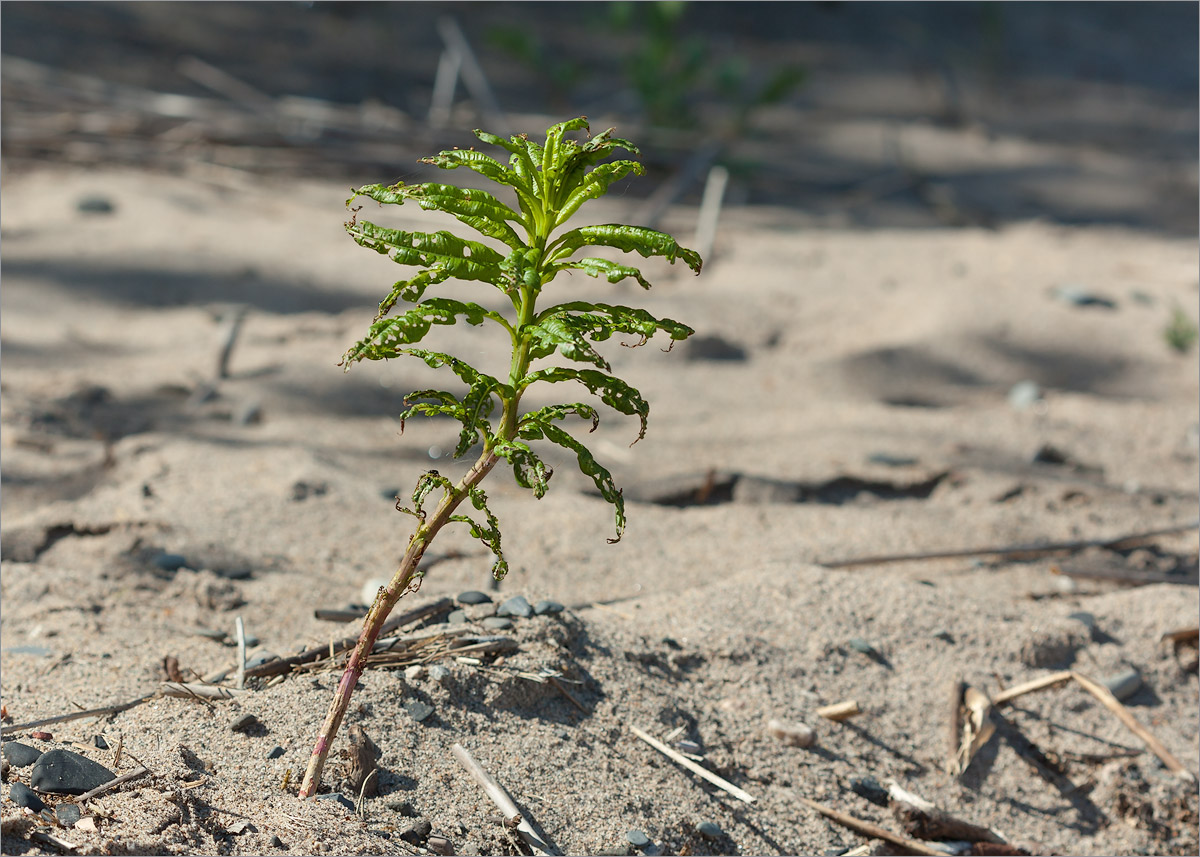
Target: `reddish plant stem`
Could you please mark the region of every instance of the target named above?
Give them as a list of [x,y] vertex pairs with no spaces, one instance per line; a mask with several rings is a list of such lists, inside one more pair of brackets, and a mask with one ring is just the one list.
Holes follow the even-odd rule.
[[349,704],[350,698],[387,617],[397,602],[412,584],[420,561],[427,547],[471,489],[486,476],[499,460],[490,450],[486,450],[453,490],[445,493],[434,514],[419,525],[410,542],[404,558],[389,584],[378,593],[366,617],[358,643],[352,652],[312,752],[309,763],[299,794],[301,799],[313,796],[320,785],[325,762]]

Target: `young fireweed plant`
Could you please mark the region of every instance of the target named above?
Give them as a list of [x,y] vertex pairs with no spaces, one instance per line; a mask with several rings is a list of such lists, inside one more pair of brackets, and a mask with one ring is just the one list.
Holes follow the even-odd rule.
[[[544,440],[568,449],[615,511],[616,542],[625,527],[624,503],[610,474],[579,440],[559,425],[571,415],[597,427],[597,408],[581,401],[556,404],[522,412],[522,399],[532,387],[576,382],[609,407],[640,420],[639,439],[645,434],[649,406],[637,390],[611,374],[611,366],[593,345],[617,335],[635,337],[639,346],[661,331],[673,342],[690,336],[694,330],[671,319],[658,319],[642,309],[574,300],[538,308],[542,290],[562,272],[578,271],[616,283],[628,278],[649,289],[650,284],[636,267],[578,254],[593,246],[683,262],[698,275],[703,260],[666,234],[637,226],[611,224],[563,228],[585,202],[602,197],[615,181],[644,172],[636,160],[608,160],[618,148],[636,157],[638,148],[608,131],[587,138],[587,118],[581,117],[552,126],[541,143],[520,134],[507,139],[476,130],[479,140],[508,151],[508,165],[473,149],[444,151],[423,161],[446,170],[466,167],[515,193],[516,209],[486,191],[439,183],[370,185],[358,189],[347,205],[364,196],[386,205],[415,201],[422,209],[444,211],[508,251],[445,231],[425,233],[386,228],[354,216],[345,228],[357,243],[420,271],[392,286],[367,334],[345,354],[344,364],[410,355],[435,368],[447,367],[464,385],[460,393],[423,389],[407,395],[400,422],[417,415],[450,416],[462,424],[455,458],[478,448],[478,459],[456,483],[432,469],[418,479],[409,507],[396,506],[417,520],[400,566],[387,586],[379,589],[348,662],[315,745],[299,796],[312,797],[320,784],[324,763],[360,676],[385,619],[400,597],[420,584],[419,561],[432,540],[446,523],[461,522],[494,553],[493,575],[500,580],[507,570],[499,526],[479,485],[498,462],[507,462],[518,484],[542,498],[552,473],[530,444]],[[506,376],[492,376],[449,354],[416,347],[434,325],[453,325],[461,320],[478,327],[488,323],[502,329],[511,342],[511,360]],[[498,291],[501,309],[426,294],[450,278],[490,285]],[[535,365],[556,354],[585,368]],[[478,515],[456,513],[466,500]],[[437,491],[441,497],[431,511],[424,504]],[[567,137],[574,131],[586,132],[582,143]]]

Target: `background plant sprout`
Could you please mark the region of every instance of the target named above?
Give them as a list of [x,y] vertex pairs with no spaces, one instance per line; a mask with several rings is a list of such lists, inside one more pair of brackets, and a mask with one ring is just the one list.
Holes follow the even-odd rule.
[[[439,183],[370,185],[358,189],[347,205],[362,195],[385,205],[414,201],[424,209],[447,212],[482,235],[506,245],[508,253],[446,231],[427,233],[390,229],[353,217],[345,227],[356,242],[420,271],[392,286],[367,334],[346,353],[343,364],[410,355],[435,368],[448,367],[466,388],[461,394],[432,389],[413,392],[406,399],[401,421],[418,414],[451,416],[462,424],[455,458],[480,445],[479,457],[457,483],[431,469],[418,479],[409,507],[396,506],[418,520],[403,559],[389,584],[378,591],[319,733],[299,795],[311,797],[319,786],[326,757],[384,621],[399,598],[419,583],[418,565],[428,545],[446,523],[461,522],[496,555],[492,570],[498,580],[507,572],[499,525],[478,485],[501,460],[510,464],[516,482],[541,498],[553,473],[529,445],[542,439],[568,449],[615,511],[616,542],[625,528],[624,501],[611,476],[582,443],[559,425],[571,415],[597,426],[598,412],[583,401],[551,405],[521,413],[521,399],[533,385],[575,382],[619,413],[639,417],[638,440],[645,432],[649,406],[638,391],[616,377],[594,345],[620,333],[637,337],[640,346],[661,330],[675,342],[695,332],[675,320],[656,318],[641,308],[573,300],[538,310],[540,291],[563,271],[578,271],[616,283],[631,277],[646,289],[651,285],[637,268],[597,257],[575,258],[586,247],[604,247],[682,262],[699,274],[702,258],[663,232],[616,223],[561,230],[584,203],[603,196],[614,182],[643,169],[633,160],[605,161],[619,148],[634,156],[640,153],[632,143],[612,136],[612,128],[578,143],[565,135],[589,129],[585,116],[549,127],[542,144],[520,134],[506,139],[477,129],[477,138],[509,152],[508,166],[475,149],[444,151],[423,161],[449,171],[463,166],[516,193],[517,210],[486,191]],[[460,320],[478,327],[490,322],[508,334],[512,355],[506,378],[485,374],[456,356],[415,347],[434,325],[454,325]],[[490,285],[513,307],[514,319],[482,304],[424,295],[450,278]],[[535,367],[536,362],[555,354],[593,368]],[[456,512],[466,499],[482,519]],[[423,505],[438,489],[442,495],[432,512]]]

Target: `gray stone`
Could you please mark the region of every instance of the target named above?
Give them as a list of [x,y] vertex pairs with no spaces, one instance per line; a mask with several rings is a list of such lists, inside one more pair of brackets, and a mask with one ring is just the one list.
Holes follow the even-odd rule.
[[186,557],[179,554],[163,552],[155,556],[152,561],[156,567],[165,571],[174,572],[184,567],[188,567],[188,561]]
[[1008,395],[1008,403],[1014,410],[1026,410],[1035,405],[1042,398],[1040,386],[1034,381],[1028,379],[1019,382],[1010,388]]
[[859,652],[870,656],[876,654],[876,651],[870,643],[859,637],[853,637],[848,640],[849,646]]
[[55,809],[55,815],[59,823],[65,827],[71,827],[80,820],[82,814],[79,806],[74,803],[65,802],[59,804]]
[[488,617],[482,621],[482,626],[489,630],[505,630],[513,628],[513,624],[510,619],[498,617]]
[[81,198],[77,201],[76,206],[77,210],[81,213],[88,214],[112,214],[115,210],[115,206],[110,199],[101,195],[89,195]]
[[882,452],[875,452],[868,455],[867,462],[889,467],[904,467],[919,465],[919,459],[909,456],[900,456]]
[[713,822],[709,821],[703,821],[697,827],[697,832],[703,837],[710,840],[718,839],[724,836],[724,832],[720,826]]
[[430,679],[439,682],[445,681],[450,675],[450,670],[446,667],[442,665],[431,665],[428,669],[428,675]]
[[1075,620],[1081,623],[1090,631],[1094,631],[1097,626],[1097,622],[1096,618],[1092,613],[1084,611],[1078,611],[1069,614],[1067,618]]
[[279,848],[283,850],[287,850],[287,845],[282,841],[278,835],[273,835],[269,843],[274,847]]
[[539,600],[533,607],[533,611],[535,615],[557,614],[562,612],[566,608],[562,604],[552,600]]
[[230,729],[235,732],[244,732],[250,729],[259,723],[258,719],[254,714],[245,713],[233,719],[230,725]]
[[748,355],[745,348],[716,335],[693,335],[686,340],[685,347],[685,359],[692,361],[744,361]]
[[399,838],[408,843],[415,846],[421,846],[432,832],[432,825],[427,819],[422,819],[401,833],[399,834]]
[[525,597],[521,595],[516,595],[501,603],[497,611],[497,617],[504,617],[509,616],[523,618],[530,618],[533,614],[533,608]]
[[109,746],[105,738],[101,735],[98,734],[93,737],[93,746],[102,750],[108,750]]
[[872,803],[885,808],[888,806],[889,795],[887,790],[873,777],[867,776],[859,778],[851,778],[850,783],[850,788],[855,793]]
[[447,622],[450,624],[465,624],[467,621],[467,616],[465,611],[461,609],[457,609],[450,612],[447,616]]
[[425,720],[434,713],[434,708],[426,703],[414,700],[405,704],[405,708],[414,721],[421,722]]
[[317,799],[333,801],[339,803],[351,811],[356,811],[355,802],[340,792],[334,792],[329,794],[317,795]]
[[9,798],[19,806],[28,808],[37,813],[44,809],[46,805],[34,791],[21,783],[18,782],[11,785],[9,791]]
[[1063,285],[1053,289],[1051,293],[1054,298],[1062,302],[1076,306],[1085,307],[1093,306],[1108,309],[1115,309],[1117,305],[1115,301],[1109,298],[1090,292],[1084,288],[1076,285]]
[[1135,695],[1142,686],[1143,680],[1137,669],[1130,668],[1104,678],[1102,682],[1117,699],[1123,701]]
[[261,423],[263,418],[263,412],[261,404],[257,401],[251,400],[242,404],[233,415],[233,421],[238,425],[244,426]]
[[388,804],[388,808],[396,812],[400,815],[406,817],[416,817],[417,813],[413,805],[408,801],[394,801]]
[[55,749],[42,754],[34,765],[30,779],[33,788],[41,792],[76,795],[84,793],[107,783],[116,778],[115,774],[104,766],[79,754],[67,750]]
[[429,836],[426,841],[426,848],[436,854],[443,855],[454,855],[453,843],[446,837],[434,834]]
[[459,594],[456,599],[459,604],[470,605],[488,603],[492,601],[491,597],[485,593],[480,591],[471,590],[465,591]]
[[626,832],[626,838],[630,844],[637,848],[641,849],[650,845],[651,841],[645,833],[639,830],[633,829]]
[[282,746],[276,745],[268,754],[267,759],[275,759],[280,757],[284,755],[286,751]]
[[4,743],[0,751],[13,767],[22,768],[34,764],[41,755],[43,751],[20,742],[10,741]]

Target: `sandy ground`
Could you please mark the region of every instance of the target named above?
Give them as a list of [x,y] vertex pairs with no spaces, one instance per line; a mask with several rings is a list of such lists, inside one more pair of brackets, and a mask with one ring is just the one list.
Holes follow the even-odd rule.
[[[899,831],[890,813],[850,790],[853,779],[891,780],[1035,853],[1195,853],[1197,789],[1169,772],[1115,717],[1077,686],[1044,690],[1002,710],[1019,737],[996,735],[960,778],[945,773],[952,680],[990,692],[1070,666],[1099,679],[1133,666],[1144,679],[1129,708],[1193,774],[1200,754],[1196,675],[1158,637],[1197,620],[1196,586],[1165,583],[1129,589],[1087,574],[1167,572],[1194,583],[1196,531],[1160,536],[1134,547],[1025,559],[985,556],[830,570],[818,563],[859,556],[1117,536],[1186,523],[1197,516],[1197,361],[1168,350],[1160,333],[1176,304],[1196,321],[1196,243],[1135,230],[1028,223],[995,230],[807,230],[785,209],[728,210],[713,257],[699,279],[658,264],[644,267],[657,287],[646,295],[576,277],[560,288],[599,299],[636,302],[743,349],[741,360],[705,360],[705,349],[608,348],[615,368],[653,403],[648,436],[630,449],[636,426],[609,412],[591,443],[630,497],[627,536],[611,546],[612,512],[565,459],[541,502],[498,473],[488,481],[513,569],[494,595],[557,599],[568,611],[516,622],[517,651],[495,664],[442,660],[445,676],[407,679],[402,669],[369,669],[348,716],[381,748],[379,792],[357,813],[336,801],[297,802],[294,792],[338,674],[330,668],[298,673],[227,702],[160,697],[118,714],[56,723],[36,746],[74,748],[112,766],[114,753],[89,747],[97,733],[124,744],[118,774],[145,765],[152,773],[86,804],[97,830],[54,829],[82,853],[424,853],[398,837],[423,818],[460,853],[517,853],[498,812],[449,753],[463,743],[562,853],[631,853],[626,831],[642,830],[662,853],[836,853],[866,840],[801,805],[803,796]],[[236,650],[197,631],[233,632],[238,615],[260,650],[286,656],[344,634],[312,611],[358,603],[364,583],[389,574],[405,544],[407,520],[391,507],[428,466],[454,473],[452,425],[394,419],[402,393],[442,378],[419,364],[337,367],[396,269],[344,238],[341,183],[294,182],[238,191],[163,175],[42,169],[7,176],[4,188],[2,697],[12,726],[156,692],[170,655],[188,678],[232,667]],[[488,554],[465,533],[444,532],[422,589],[403,608],[488,586]],[[704,765],[757,798],[747,805],[702,781],[634,737],[629,727],[697,745]],[[34,822],[4,803],[4,853],[54,853],[30,838]],[[225,379],[215,378],[222,316],[234,302],[248,309]],[[438,331],[438,347],[501,360],[494,344],[475,329]],[[808,723],[817,739],[809,749],[781,745],[765,729],[771,717]],[[863,713],[841,724],[820,719],[816,707],[854,698]],[[1022,410],[1008,401],[1012,385],[1027,378],[1040,384],[1043,400]],[[1068,286],[1110,299],[1116,307],[1070,305],[1054,294]],[[687,237],[696,211],[681,206],[663,226]],[[429,229],[426,215],[405,209],[379,216]],[[111,201],[109,215],[76,210],[86,195]],[[619,200],[595,206],[598,221],[626,216]],[[187,559],[175,572],[155,565],[163,551]],[[1035,462],[1046,445],[1061,451],[1067,463]],[[434,708],[420,723],[405,706],[416,700]],[[244,712],[260,722],[246,733],[230,729]],[[714,840],[696,832],[708,820],[724,832]],[[580,707],[540,674],[560,677]],[[1030,763],[1019,734],[1045,754]],[[341,788],[337,763],[325,782]]]

